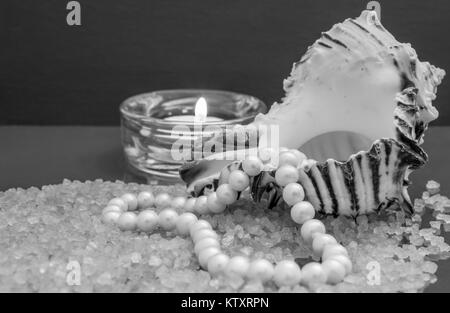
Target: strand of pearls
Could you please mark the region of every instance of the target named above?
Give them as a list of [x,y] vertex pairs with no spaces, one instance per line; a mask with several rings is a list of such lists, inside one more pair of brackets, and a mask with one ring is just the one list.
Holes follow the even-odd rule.
[[[150,191],[144,191],[136,195],[129,193],[125,194],[120,197],[112,199],[104,209],[102,217],[104,222],[110,224],[116,224],[123,231],[139,231],[149,233],[159,228],[165,231],[174,231],[182,236],[190,236],[194,243],[195,250],[200,266],[214,276],[221,274],[230,275],[236,275],[253,280],[259,280],[263,283],[272,280],[279,286],[293,286],[299,284],[309,285],[315,283],[324,283],[335,284],[341,282],[352,270],[352,265],[346,249],[332,236],[326,233],[325,225],[319,220],[315,219],[315,211],[310,202],[304,200],[305,194],[301,185],[297,183],[298,179],[298,168],[305,165],[309,161],[300,151],[284,149],[280,154],[278,167],[275,173],[275,180],[278,185],[283,187],[283,199],[291,208],[291,216],[295,223],[301,224],[301,236],[307,243],[311,244],[314,253],[322,262],[312,262],[301,267],[294,260],[282,260],[275,265],[264,259],[251,260],[243,256],[228,257],[220,248],[219,236],[212,228],[211,224],[205,220],[199,219],[196,215],[223,213],[226,207],[237,200],[238,194],[249,187],[251,177],[261,173],[264,164],[258,157],[250,157],[242,162],[241,170],[234,170],[229,174],[228,182],[219,186],[215,192],[197,198],[173,197],[166,193],[161,193],[155,196]],[[155,206],[159,210],[159,214],[152,210]],[[185,212],[179,215],[176,210]]]

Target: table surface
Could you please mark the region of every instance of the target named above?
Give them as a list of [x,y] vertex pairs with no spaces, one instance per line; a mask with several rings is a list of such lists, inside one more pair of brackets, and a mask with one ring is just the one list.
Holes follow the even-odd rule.
[[[0,126],[0,142],[3,147],[0,151],[0,190],[18,187],[27,188],[33,186],[38,186],[61,183],[64,178],[83,181],[101,178],[105,180],[124,180],[127,175],[121,148],[119,127],[84,127],[69,126],[65,127],[11,126]],[[450,131],[450,127],[431,127],[427,133],[423,147],[430,157],[429,163],[423,168],[415,172],[410,176],[413,184],[409,189],[412,198],[419,197],[424,190],[426,182],[431,179],[441,182],[441,194],[450,195]],[[450,292],[450,260],[439,262],[438,281],[425,290],[429,292]],[[446,234],[446,241],[450,242],[450,234]]]

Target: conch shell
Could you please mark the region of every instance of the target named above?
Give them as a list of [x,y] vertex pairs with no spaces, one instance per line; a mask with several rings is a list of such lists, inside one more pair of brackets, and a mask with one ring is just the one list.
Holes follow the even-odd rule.
[[[427,156],[420,146],[429,123],[438,117],[438,112],[432,103],[436,96],[436,90],[444,75],[444,71],[426,62],[421,62],[410,44],[399,43],[381,24],[374,11],[363,11],[359,17],[335,25],[310,47],[300,61],[294,64],[291,74],[283,83],[286,94],[281,103],[274,103],[267,114],[259,114],[251,125],[243,127],[247,135],[255,129],[259,130],[257,145],[253,147],[246,142],[245,148],[262,149],[275,128],[261,126],[275,126],[279,136],[279,146],[301,150],[309,159],[316,160],[299,168],[299,182],[304,188],[308,199],[317,211],[327,214],[355,215],[372,212],[397,204],[411,212],[412,208],[407,191],[409,173],[426,163]],[[222,175],[237,164],[223,161],[223,154],[216,154],[207,159],[188,163],[179,170],[191,193],[198,195],[215,186],[221,181],[221,169],[225,166]],[[259,201],[264,193],[271,193],[271,203],[275,204],[280,197],[280,190],[273,179],[273,167],[268,164],[264,172],[253,179],[251,188],[254,199]],[[218,141],[229,135],[222,133],[207,141]],[[241,149],[236,143],[227,150]]]

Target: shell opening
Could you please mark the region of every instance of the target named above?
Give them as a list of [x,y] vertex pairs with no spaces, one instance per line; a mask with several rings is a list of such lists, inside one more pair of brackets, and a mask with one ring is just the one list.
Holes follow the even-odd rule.
[[312,138],[298,149],[305,154],[309,158],[319,162],[323,162],[331,158],[336,160],[343,161],[348,160],[350,156],[361,151],[368,151],[373,142],[366,136],[354,132],[344,131],[336,131],[322,134]]

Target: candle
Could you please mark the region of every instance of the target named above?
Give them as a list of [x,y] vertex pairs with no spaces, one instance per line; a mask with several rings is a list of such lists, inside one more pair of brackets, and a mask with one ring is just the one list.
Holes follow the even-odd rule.
[[207,103],[205,98],[204,97],[200,97],[197,101],[195,105],[195,115],[179,115],[171,116],[164,118],[164,120],[169,121],[189,123],[190,123],[196,122],[195,123],[214,122],[223,121],[223,119],[218,117],[213,117],[207,116]]
[[[196,154],[192,143],[199,138],[211,138],[216,131],[238,124],[246,125],[252,121],[257,114],[266,112],[266,107],[263,102],[251,96],[226,91],[216,90],[179,89],[175,90],[162,90],[134,96],[126,100],[121,104],[122,121],[122,142],[129,167],[134,176],[145,177],[150,182],[156,180],[166,183],[180,182],[179,173],[180,166],[193,158],[202,157],[203,149],[199,149],[200,154]],[[210,147],[204,147],[208,153]]]

